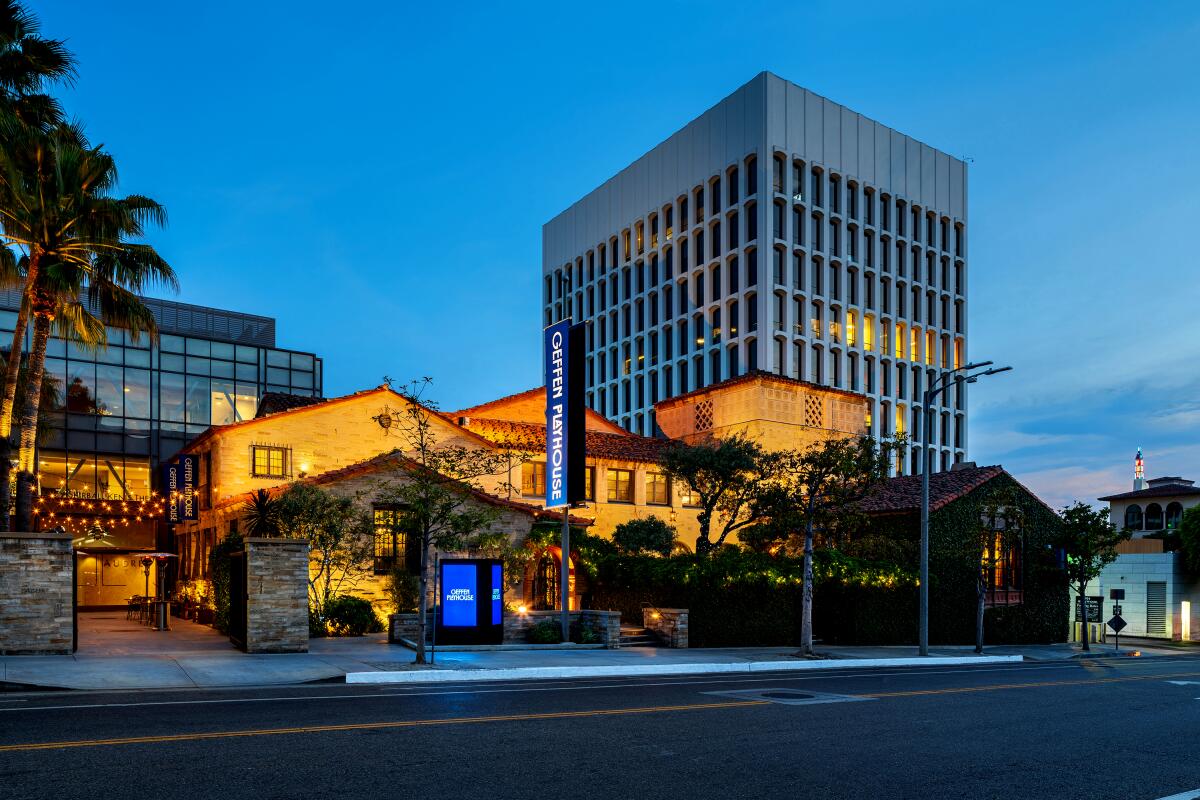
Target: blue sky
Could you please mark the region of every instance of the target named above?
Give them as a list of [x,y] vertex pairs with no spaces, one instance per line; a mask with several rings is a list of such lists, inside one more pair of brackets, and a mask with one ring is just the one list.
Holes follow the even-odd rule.
[[765,68],[952,154],[970,158],[970,354],[1016,367],[977,386],[971,400],[971,459],[1004,465],[1054,505],[1128,487],[1135,447],[1145,448],[1148,473],[1200,477],[1200,292],[1196,279],[1200,202],[1200,5],[1191,2],[1123,3],[465,3],[165,2],[55,0],[30,3],[49,35],[66,39],[81,61],[81,76],[64,102],[119,159],[123,191],[150,194],[168,207],[171,225],[152,239],[181,275],[181,300],[275,316],[281,346],[315,351],[326,360],[325,391],[332,396],[379,383],[431,374],[443,408],[465,406],[539,383],[540,228],[543,222]]

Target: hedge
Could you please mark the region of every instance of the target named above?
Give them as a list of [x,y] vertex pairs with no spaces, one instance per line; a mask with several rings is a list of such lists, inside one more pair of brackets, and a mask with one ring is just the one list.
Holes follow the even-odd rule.
[[[589,606],[620,611],[623,619],[640,623],[644,606],[689,609],[689,644],[694,647],[791,646],[800,642],[803,561],[728,548],[710,557],[687,554],[663,558],[643,556],[603,557],[593,564]],[[915,638],[916,590],[912,578],[892,565],[858,561],[832,551],[821,551],[814,558],[814,637],[831,644],[898,643]]]

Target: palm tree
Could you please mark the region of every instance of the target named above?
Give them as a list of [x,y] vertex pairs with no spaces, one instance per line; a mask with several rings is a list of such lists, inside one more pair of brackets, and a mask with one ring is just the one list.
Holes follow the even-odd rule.
[[273,537],[281,534],[280,501],[265,489],[259,489],[253,494],[248,502],[242,507],[248,535],[258,537]]
[[[28,382],[39,386],[44,368],[46,346],[53,324],[68,337],[95,346],[102,346],[106,324],[128,329],[135,340],[144,332],[153,338],[157,333],[152,315],[137,295],[149,285],[158,283],[177,288],[175,273],[150,245],[130,240],[142,237],[148,224],[165,225],[165,211],[157,202],[142,196],[113,197],[117,174],[113,159],[99,147],[89,146],[79,125],[61,125],[44,134],[25,128],[26,147],[0,150],[0,216],[5,244],[25,250],[27,263],[23,301],[33,319],[33,336],[29,356]],[[39,392],[27,392],[20,418],[16,519],[17,529],[29,529],[35,474],[34,454],[40,403]]]
[[[43,93],[48,84],[70,83],[75,76],[75,59],[60,40],[44,39],[38,35],[38,20],[20,4],[11,0],[0,0],[0,148],[9,152],[28,140],[24,129],[29,126],[42,133],[63,121],[62,110],[57,100]],[[0,400],[0,439],[9,440],[24,339],[28,322],[29,306],[23,302],[19,310],[5,371],[3,396]],[[0,252],[0,286],[20,286],[28,277],[28,258],[17,259],[11,250],[4,246]],[[0,518],[7,521],[8,465],[6,460],[0,467]]]
[[14,0],[0,0],[0,111],[11,114],[21,121],[45,129],[62,121],[62,110],[57,101],[43,92],[50,83],[69,83],[75,76],[75,60],[62,41],[46,39],[39,36],[39,23],[35,16]]

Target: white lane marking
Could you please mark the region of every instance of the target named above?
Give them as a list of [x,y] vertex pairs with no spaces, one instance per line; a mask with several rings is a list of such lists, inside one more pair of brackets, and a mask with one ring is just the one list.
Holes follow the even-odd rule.
[[[888,671],[874,670],[858,673],[791,675],[766,675],[750,678],[731,678],[718,676],[701,680],[658,681],[635,683],[565,683],[557,682],[553,685],[490,684],[490,688],[475,688],[478,684],[458,684],[466,688],[455,689],[453,684],[431,691],[419,691],[414,687],[402,687],[380,692],[328,695],[309,695],[197,700],[184,700],[32,706],[0,709],[0,713],[28,711],[72,710],[98,708],[114,708],[217,704],[234,704],[315,700],[346,700],[388,697],[457,695],[590,690],[597,689],[644,688],[664,686],[677,686],[775,682],[794,682],[840,678],[848,679],[887,676],[931,675],[1022,671],[1031,672],[1068,669],[1079,664],[1070,662],[1037,666],[983,668],[968,670],[906,670]],[[514,688],[495,688],[507,685]]]
[[1172,795],[1167,797],[1157,798],[1157,800],[1197,800],[1200,796],[1200,789],[1195,789]]
[[1200,681],[1186,681],[1170,680],[1165,682],[1170,684],[1179,686],[1196,685],[1200,685]]

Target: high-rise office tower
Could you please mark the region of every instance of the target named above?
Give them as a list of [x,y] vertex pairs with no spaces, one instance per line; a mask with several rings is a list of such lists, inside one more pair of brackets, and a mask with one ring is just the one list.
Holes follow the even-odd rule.
[[588,321],[588,405],[635,433],[655,435],[654,403],[758,369],[867,396],[868,429],[877,436],[906,433],[911,443],[897,470],[918,473],[924,446],[935,447],[934,469],[946,469],[966,456],[966,386],[939,397],[931,430],[924,430],[921,394],[934,372],[966,363],[966,281],[967,171],[964,162],[774,75],[763,72],[543,226],[543,323],[566,317]]

